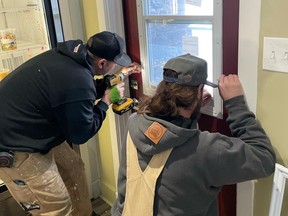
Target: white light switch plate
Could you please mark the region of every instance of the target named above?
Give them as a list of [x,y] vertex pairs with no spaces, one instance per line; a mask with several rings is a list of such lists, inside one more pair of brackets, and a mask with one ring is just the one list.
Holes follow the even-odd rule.
[[263,58],[263,69],[266,70],[282,72],[287,72],[288,74],[288,38],[280,38],[264,37]]

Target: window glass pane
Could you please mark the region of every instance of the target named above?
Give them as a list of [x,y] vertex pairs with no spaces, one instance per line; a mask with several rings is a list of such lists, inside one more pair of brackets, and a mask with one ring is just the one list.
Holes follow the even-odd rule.
[[146,0],[145,3],[144,10],[144,14],[147,15],[201,15],[212,16],[213,14],[213,0]]
[[190,53],[206,60],[208,64],[208,78],[211,82],[213,80],[212,71],[212,24],[192,24],[188,22],[179,22],[165,23],[157,21],[149,21],[147,24],[147,43],[149,63],[150,79],[150,83],[153,85],[157,85],[162,79],[163,66],[168,59],[178,56],[183,54]]
[[53,13],[53,17],[55,28],[56,35],[57,41],[58,42],[63,42],[64,40],[63,32],[62,30],[62,26],[59,10],[58,0],[51,0],[52,11]]

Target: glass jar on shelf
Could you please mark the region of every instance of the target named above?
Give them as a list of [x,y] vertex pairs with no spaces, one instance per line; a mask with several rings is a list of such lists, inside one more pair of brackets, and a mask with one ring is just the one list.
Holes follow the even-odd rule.
[[1,50],[4,51],[8,51],[17,49],[16,37],[15,32],[16,29],[14,28],[8,28],[6,29],[0,30],[0,38]]

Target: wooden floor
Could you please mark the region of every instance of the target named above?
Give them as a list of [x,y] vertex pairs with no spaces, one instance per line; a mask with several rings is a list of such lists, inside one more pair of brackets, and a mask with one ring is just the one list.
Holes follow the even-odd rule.
[[[22,216],[26,215],[27,216],[29,214],[26,214],[11,196],[6,187],[4,191],[3,187],[2,187],[3,191],[1,189],[0,192],[0,216]],[[111,216],[111,206],[109,205],[104,201],[100,198],[95,198],[97,199],[92,200],[92,206],[95,213],[101,216]],[[13,212],[12,210],[13,208]]]
[[98,215],[105,216],[111,216],[111,206],[109,205],[104,201],[100,198],[95,198],[97,199],[92,200],[92,204],[94,212],[98,214]]

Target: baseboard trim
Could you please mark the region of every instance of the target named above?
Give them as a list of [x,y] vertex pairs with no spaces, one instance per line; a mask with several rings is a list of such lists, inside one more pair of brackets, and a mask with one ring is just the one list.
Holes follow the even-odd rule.
[[116,189],[112,186],[104,182],[100,182],[101,195],[100,196],[106,203],[112,206],[112,205],[114,202],[116,198]]

